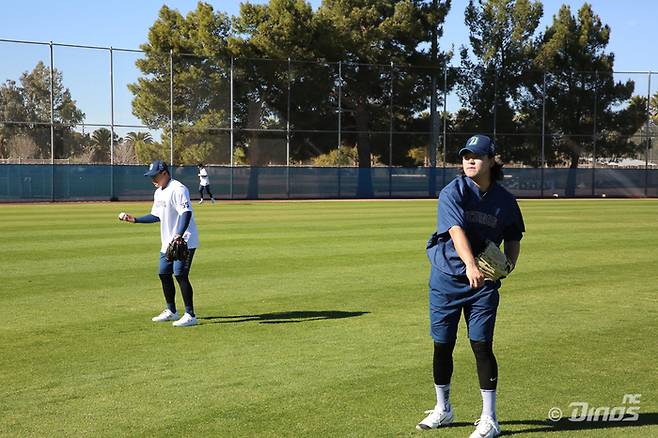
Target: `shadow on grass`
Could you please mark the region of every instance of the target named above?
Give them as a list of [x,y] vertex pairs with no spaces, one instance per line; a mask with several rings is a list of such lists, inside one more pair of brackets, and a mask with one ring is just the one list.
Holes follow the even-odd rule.
[[[556,422],[548,420],[523,420],[501,421],[502,435],[509,435],[533,433],[548,433],[571,432],[582,430],[613,429],[630,428],[651,425],[658,425],[658,413],[653,412],[651,413],[639,413],[637,421],[582,421],[578,422],[569,420],[564,418]],[[507,431],[503,430],[505,425],[526,425],[530,427],[519,430]]]
[[[502,432],[500,436],[507,436],[519,434],[540,433],[549,433],[572,432],[582,430],[614,429],[629,428],[651,425],[658,425],[658,413],[653,412],[651,413],[639,413],[637,421],[589,421],[575,422],[564,418],[556,422],[548,420],[513,420],[500,422]],[[457,427],[474,427],[473,422],[456,422],[449,425],[450,428]],[[528,427],[518,430],[506,430],[505,425],[523,425]]]
[[331,310],[325,311],[299,311],[279,312],[248,315],[234,315],[214,316],[200,317],[197,319],[207,321],[206,323],[236,323],[256,321],[262,324],[302,323],[301,322],[347,318],[360,316],[371,312],[357,311],[354,312]]

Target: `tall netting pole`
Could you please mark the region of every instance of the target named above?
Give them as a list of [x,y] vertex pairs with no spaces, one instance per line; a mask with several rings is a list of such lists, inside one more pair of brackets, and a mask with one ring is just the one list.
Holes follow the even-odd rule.
[[592,157],[592,181],[591,196],[594,197],[595,196],[596,182],[596,158],[597,150],[596,152],[597,140],[597,113],[598,109],[597,100],[598,78],[598,71],[595,71],[594,88],[594,97],[593,120],[593,133],[592,140],[593,144]]
[[50,65],[50,76],[49,80],[50,92],[50,142],[51,164],[51,201],[54,201],[55,193],[55,165],[54,150],[55,152],[54,143],[54,73],[54,57],[53,42],[49,41]]
[[389,184],[389,198],[392,197],[392,172],[393,150],[393,120],[394,116],[393,111],[393,103],[394,81],[394,66],[392,60],[390,64],[391,68],[390,78],[389,115],[389,164],[388,168]]
[[[430,63],[431,72],[430,87],[430,141],[429,150],[428,195],[432,198],[436,198],[436,176],[437,164],[436,159],[438,147],[439,133],[437,106],[437,76],[438,54],[439,23],[436,19],[432,24],[431,30]],[[437,12],[439,4],[437,0],[432,0],[432,10]]]
[[447,148],[447,93],[448,87],[447,70],[448,72],[447,61],[444,65],[444,79],[443,102],[443,146],[442,169],[442,188],[446,185],[446,170]]
[[498,84],[497,73],[495,73],[494,76],[494,88],[493,105],[492,109],[493,117],[493,140],[495,144],[497,141],[497,98],[498,88],[497,90]]
[[[338,121],[338,128],[337,151],[339,158],[341,153],[341,145],[342,137],[341,139],[342,129],[342,61],[339,61],[338,64]],[[337,178],[338,182],[337,193],[339,199],[341,196],[341,171],[340,160],[338,160],[337,169]]]
[[545,155],[545,130],[546,96],[546,72],[543,72],[542,97],[542,124],[541,129],[542,133],[541,146],[541,153],[540,188],[540,198],[543,198],[544,194],[544,182],[545,162],[546,164]]
[[114,179],[114,158],[115,148],[114,139],[115,135],[114,104],[114,93],[113,70],[113,48],[109,47],[109,53],[110,69],[109,73],[110,83],[110,117],[111,115],[110,123],[111,127],[110,150],[110,200],[115,200]]
[[650,122],[651,110],[651,80],[652,72],[648,70],[647,106],[646,114],[645,131],[645,139],[646,143],[645,154],[645,197],[648,197],[649,169],[649,150],[651,147]]
[[[430,141],[429,150],[428,195],[433,198],[436,197],[436,158],[438,146],[438,125],[437,102],[436,96],[437,86],[436,69],[432,66],[431,74],[430,91]],[[432,43],[432,61],[434,61],[436,56],[436,45],[434,40]]]
[[174,135],[174,101],[173,86],[174,82],[173,63],[173,49],[170,49],[169,57],[170,71],[170,163],[173,168]]
[[230,167],[229,190],[229,199],[233,199],[233,182],[234,160],[234,58],[235,57],[231,56],[230,63]]
[[291,60],[288,56],[288,73],[287,96],[287,107],[286,140],[286,188],[287,198],[290,198],[290,124],[291,102]]

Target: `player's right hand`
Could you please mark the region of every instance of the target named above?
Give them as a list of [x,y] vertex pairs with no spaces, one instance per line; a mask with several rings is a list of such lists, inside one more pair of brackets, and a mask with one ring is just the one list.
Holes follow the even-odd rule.
[[476,264],[472,265],[467,265],[466,270],[466,275],[469,281],[470,287],[473,289],[480,288],[484,283],[485,277]]
[[127,213],[126,214],[123,219],[123,221],[134,223],[135,221],[135,217]]

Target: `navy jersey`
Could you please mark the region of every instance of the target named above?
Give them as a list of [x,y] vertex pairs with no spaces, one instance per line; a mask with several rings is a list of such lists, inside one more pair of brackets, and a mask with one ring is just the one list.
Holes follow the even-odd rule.
[[514,196],[500,185],[494,182],[486,193],[481,194],[477,185],[468,176],[458,176],[444,188],[440,193],[438,205],[438,221],[437,230],[428,241],[427,250],[428,257],[433,267],[447,274],[458,276],[465,275],[465,265],[458,255],[448,231],[454,226],[459,226],[464,229],[474,255],[478,254],[484,247],[488,239],[499,246],[503,240],[514,241],[520,241],[525,228],[521,212]]

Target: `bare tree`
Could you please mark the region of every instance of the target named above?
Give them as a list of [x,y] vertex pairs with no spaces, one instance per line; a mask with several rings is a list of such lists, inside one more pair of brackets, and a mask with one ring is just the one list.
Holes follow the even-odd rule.
[[33,138],[26,134],[19,134],[10,138],[7,144],[9,159],[22,159],[20,160],[36,158],[39,153],[39,148]]
[[115,145],[114,154],[114,162],[117,164],[135,164],[139,163],[135,149],[134,142],[126,140]]

